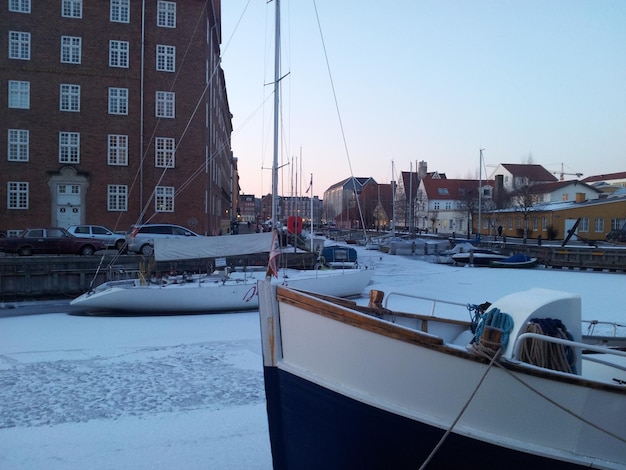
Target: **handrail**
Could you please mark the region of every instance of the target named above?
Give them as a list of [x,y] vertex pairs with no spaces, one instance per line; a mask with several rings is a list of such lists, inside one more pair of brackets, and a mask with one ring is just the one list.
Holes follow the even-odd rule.
[[467,308],[467,303],[462,303],[439,299],[415,295],[402,292],[396,292],[392,291],[385,295],[384,304],[383,304],[385,308],[388,308],[389,299],[394,296],[403,297],[421,300],[423,301],[432,302],[430,316],[433,317],[435,316],[435,311],[437,303],[462,307]]
[[613,355],[621,357],[626,357],[626,352],[608,348],[604,346],[597,346],[560,338],[534,333],[524,333],[518,336],[514,344],[511,359],[521,362],[518,358],[522,342],[525,339],[532,338],[544,341],[592,351],[605,354]]
[[616,322],[605,321],[593,320],[582,320],[582,323],[590,325],[587,328],[587,332],[589,336],[594,336],[595,325],[607,325],[612,327],[613,331],[612,338],[618,338],[617,334],[618,328],[626,328],[626,325],[621,324]]

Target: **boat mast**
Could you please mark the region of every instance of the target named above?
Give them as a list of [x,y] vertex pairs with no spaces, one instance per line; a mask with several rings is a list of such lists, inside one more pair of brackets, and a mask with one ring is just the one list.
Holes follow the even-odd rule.
[[275,43],[274,86],[274,133],[272,175],[272,229],[277,229],[277,205],[278,199],[277,195],[278,189],[278,145],[279,115],[279,92],[280,70],[280,0],[275,0]]
[[479,166],[479,185],[478,189],[479,193],[478,221],[477,234],[477,239],[480,243],[481,237],[481,222],[482,200],[482,173],[483,151],[485,149],[480,149]]

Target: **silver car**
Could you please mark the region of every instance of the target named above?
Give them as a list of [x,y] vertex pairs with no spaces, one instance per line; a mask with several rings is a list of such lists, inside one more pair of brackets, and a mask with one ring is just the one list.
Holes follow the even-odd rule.
[[126,235],[126,239],[128,246],[128,250],[147,256],[154,254],[154,238],[181,238],[201,236],[189,229],[178,225],[166,224],[146,224],[131,227],[130,231]]
[[125,232],[116,232],[104,226],[96,225],[73,225],[67,228],[72,235],[85,238],[91,238],[103,241],[108,248],[115,248],[121,251],[125,248]]

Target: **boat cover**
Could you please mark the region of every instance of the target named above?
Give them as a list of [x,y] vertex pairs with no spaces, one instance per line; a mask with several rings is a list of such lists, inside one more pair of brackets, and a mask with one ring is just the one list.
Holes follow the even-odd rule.
[[188,237],[181,239],[154,239],[154,253],[156,261],[162,261],[203,258],[211,258],[270,252],[272,240],[272,232],[262,232],[260,233],[203,237]]

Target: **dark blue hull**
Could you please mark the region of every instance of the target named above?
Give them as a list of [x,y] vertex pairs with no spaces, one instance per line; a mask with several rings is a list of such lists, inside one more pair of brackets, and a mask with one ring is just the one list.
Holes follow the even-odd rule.
[[[264,371],[270,434],[274,466],[274,470],[337,469],[407,469],[416,470],[426,460],[443,435],[443,430],[378,409],[336,393],[274,367],[266,367]],[[461,468],[466,469],[524,469],[533,468],[570,469],[583,467],[504,448],[451,433],[429,463],[428,468],[437,469]]]

